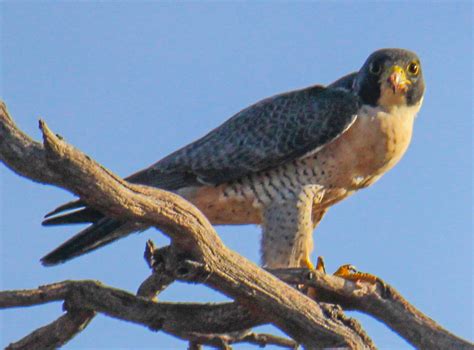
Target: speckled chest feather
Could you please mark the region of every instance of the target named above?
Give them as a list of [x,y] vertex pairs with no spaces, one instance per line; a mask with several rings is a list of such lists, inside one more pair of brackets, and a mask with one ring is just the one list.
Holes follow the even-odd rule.
[[345,198],[356,190],[371,185],[400,160],[410,143],[414,119],[421,105],[421,103],[411,107],[395,108],[388,113],[377,108],[363,107],[352,126],[338,138],[315,153],[292,161],[278,167],[244,177],[236,181],[215,187],[209,186],[182,189],[179,193],[192,202],[215,224],[223,223],[228,224],[261,223],[262,209],[276,201],[286,201],[309,191],[315,194],[314,210],[323,209]]

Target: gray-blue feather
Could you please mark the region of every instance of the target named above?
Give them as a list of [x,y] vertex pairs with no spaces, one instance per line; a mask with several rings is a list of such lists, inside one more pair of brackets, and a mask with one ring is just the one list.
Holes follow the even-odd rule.
[[131,176],[129,181],[171,189],[195,184],[198,182],[216,185],[234,180],[246,175],[272,168],[299,157],[328,143],[341,134],[352,122],[360,105],[358,97],[346,90],[314,86],[305,89],[281,94],[261,101],[243,110],[202,138],[175,152],[148,168]]
[[[177,151],[148,168],[127,178],[131,182],[154,186],[173,191],[183,187],[207,183],[216,185],[238,179],[248,174],[263,171],[300,157],[331,142],[347,129],[353,121],[360,106],[360,99],[348,89],[349,80],[345,79],[330,88],[316,86],[275,96],[261,101],[243,110],[204,137]],[[43,224],[51,225],[91,222],[94,224],[82,231],[42,258],[43,265],[52,265],[60,263],[93,250],[137,230],[136,226],[105,217],[93,208],[85,207],[81,200],[61,206],[49,214]],[[56,215],[71,209],[78,210],[61,215]]]
[[[270,97],[246,108],[200,139],[169,155],[153,165],[126,178],[130,182],[153,186],[172,191],[185,187],[206,184],[216,185],[238,179],[249,174],[273,168],[304,155],[323,146],[339,136],[353,121],[360,105],[360,99],[350,91],[355,74],[351,74],[338,80],[327,88],[320,86],[314,86]],[[80,200],[62,206],[47,215],[43,225],[49,225],[94,222],[102,218],[101,214],[93,209],[85,207]],[[63,215],[56,215],[68,210],[80,209]]]

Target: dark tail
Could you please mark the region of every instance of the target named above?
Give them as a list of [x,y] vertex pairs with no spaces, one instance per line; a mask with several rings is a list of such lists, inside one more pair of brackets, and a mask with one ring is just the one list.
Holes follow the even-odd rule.
[[[80,200],[76,200],[62,205],[46,215],[42,225],[48,226],[55,225],[85,223],[92,223],[92,225],[77,234],[47,255],[40,260],[45,265],[53,265],[65,262],[73,258],[91,251],[129,234],[133,232],[145,229],[146,225],[129,222],[122,222],[118,220],[107,218],[100,212],[86,206],[84,202]],[[136,173],[126,178],[127,181],[144,185],[153,186],[172,191],[182,187],[201,184],[197,181],[196,176],[187,172],[161,172],[153,166]]]
[[67,241],[41,259],[42,264],[47,266],[54,265],[65,262],[73,258],[96,249],[115,240],[125,236],[134,231],[130,224],[107,218],[102,218]]
[[42,224],[48,226],[65,224],[92,223],[92,225],[77,234],[47,255],[40,260],[45,265],[54,265],[65,262],[68,260],[96,249],[128,234],[134,230],[126,228],[132,225],[116,220],[104,217],[101,213],[91,208],[85,207],[83,202],[79,201],[74,201],[62,205],[46,215]]

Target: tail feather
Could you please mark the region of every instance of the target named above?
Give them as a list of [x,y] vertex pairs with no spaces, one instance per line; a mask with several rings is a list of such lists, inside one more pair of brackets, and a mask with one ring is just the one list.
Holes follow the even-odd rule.
[[80,200],[76,200],[64,204],[56,208],[52,211],[46,214],[44,218],[48,218],[54,215],[61,213],[65,211],[70,211],[68,210],[80,208],[85,206],[85,204]]
[[[108,218],[98,211],[89,207],[81,200],[77,200],[62,205],[47,214],[42,224],[46,226],[81,223],[91,222],[92,225],[83,230],[41,259],[43,265],[54,265],[65,262],[73,258],[91,251],[129,234],[133,232],[145,229],[147,226],[142,224],[130,222],[122,222],[118,220]],[[172,191],[183,187],[201,185],[196,176],[188,171],[170,172],[164,172],[160,170],[155,165],[151,167],[138,172],[126,178],[126,180],[131,182],[160,188]]]
[[42,264],[48,266],[63,263],[73,258],[86,253],[127,235],[137,229],[129,224],[114,219],[104,218],[95,223],[77,234],[41,259]]
[[87,207],[70,213],[68,213],[51,217],[53,214],[46,216],[46,219],[42,223],[43,226],[50,226],[67,224],[90,223],[95,223],[104,217],[99,211]]

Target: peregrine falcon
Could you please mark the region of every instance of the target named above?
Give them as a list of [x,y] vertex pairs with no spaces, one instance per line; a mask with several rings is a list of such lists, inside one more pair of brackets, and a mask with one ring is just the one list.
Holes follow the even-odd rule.
[[[200,139],[178,150],[145,169],[126,178],[129,182],[152,186],[179,194],[200,209],[212,224],[258,224],[262,226],[261,256],[263,265],[270,268],[293,267],[312,267],[310,257],[313,247],[313,231],[329,207],[357,191],[374,183],[400,160],[410,143],[414,119],[421,106],[424,92],[424,82],[420,61],[415,53],[402,49],[381,49],[371,54],[358,72],[346,75],[328,86],[315,85],[299,90],[283,93],[260,101],[244,109]],[[87,222],[92,224],[41,259],[44,265],[58,264],[102,246],[127,235],[148,228],[142,224],[110,218],[78,200],[61,206],[47,215],[43,225],[55,225]]]

